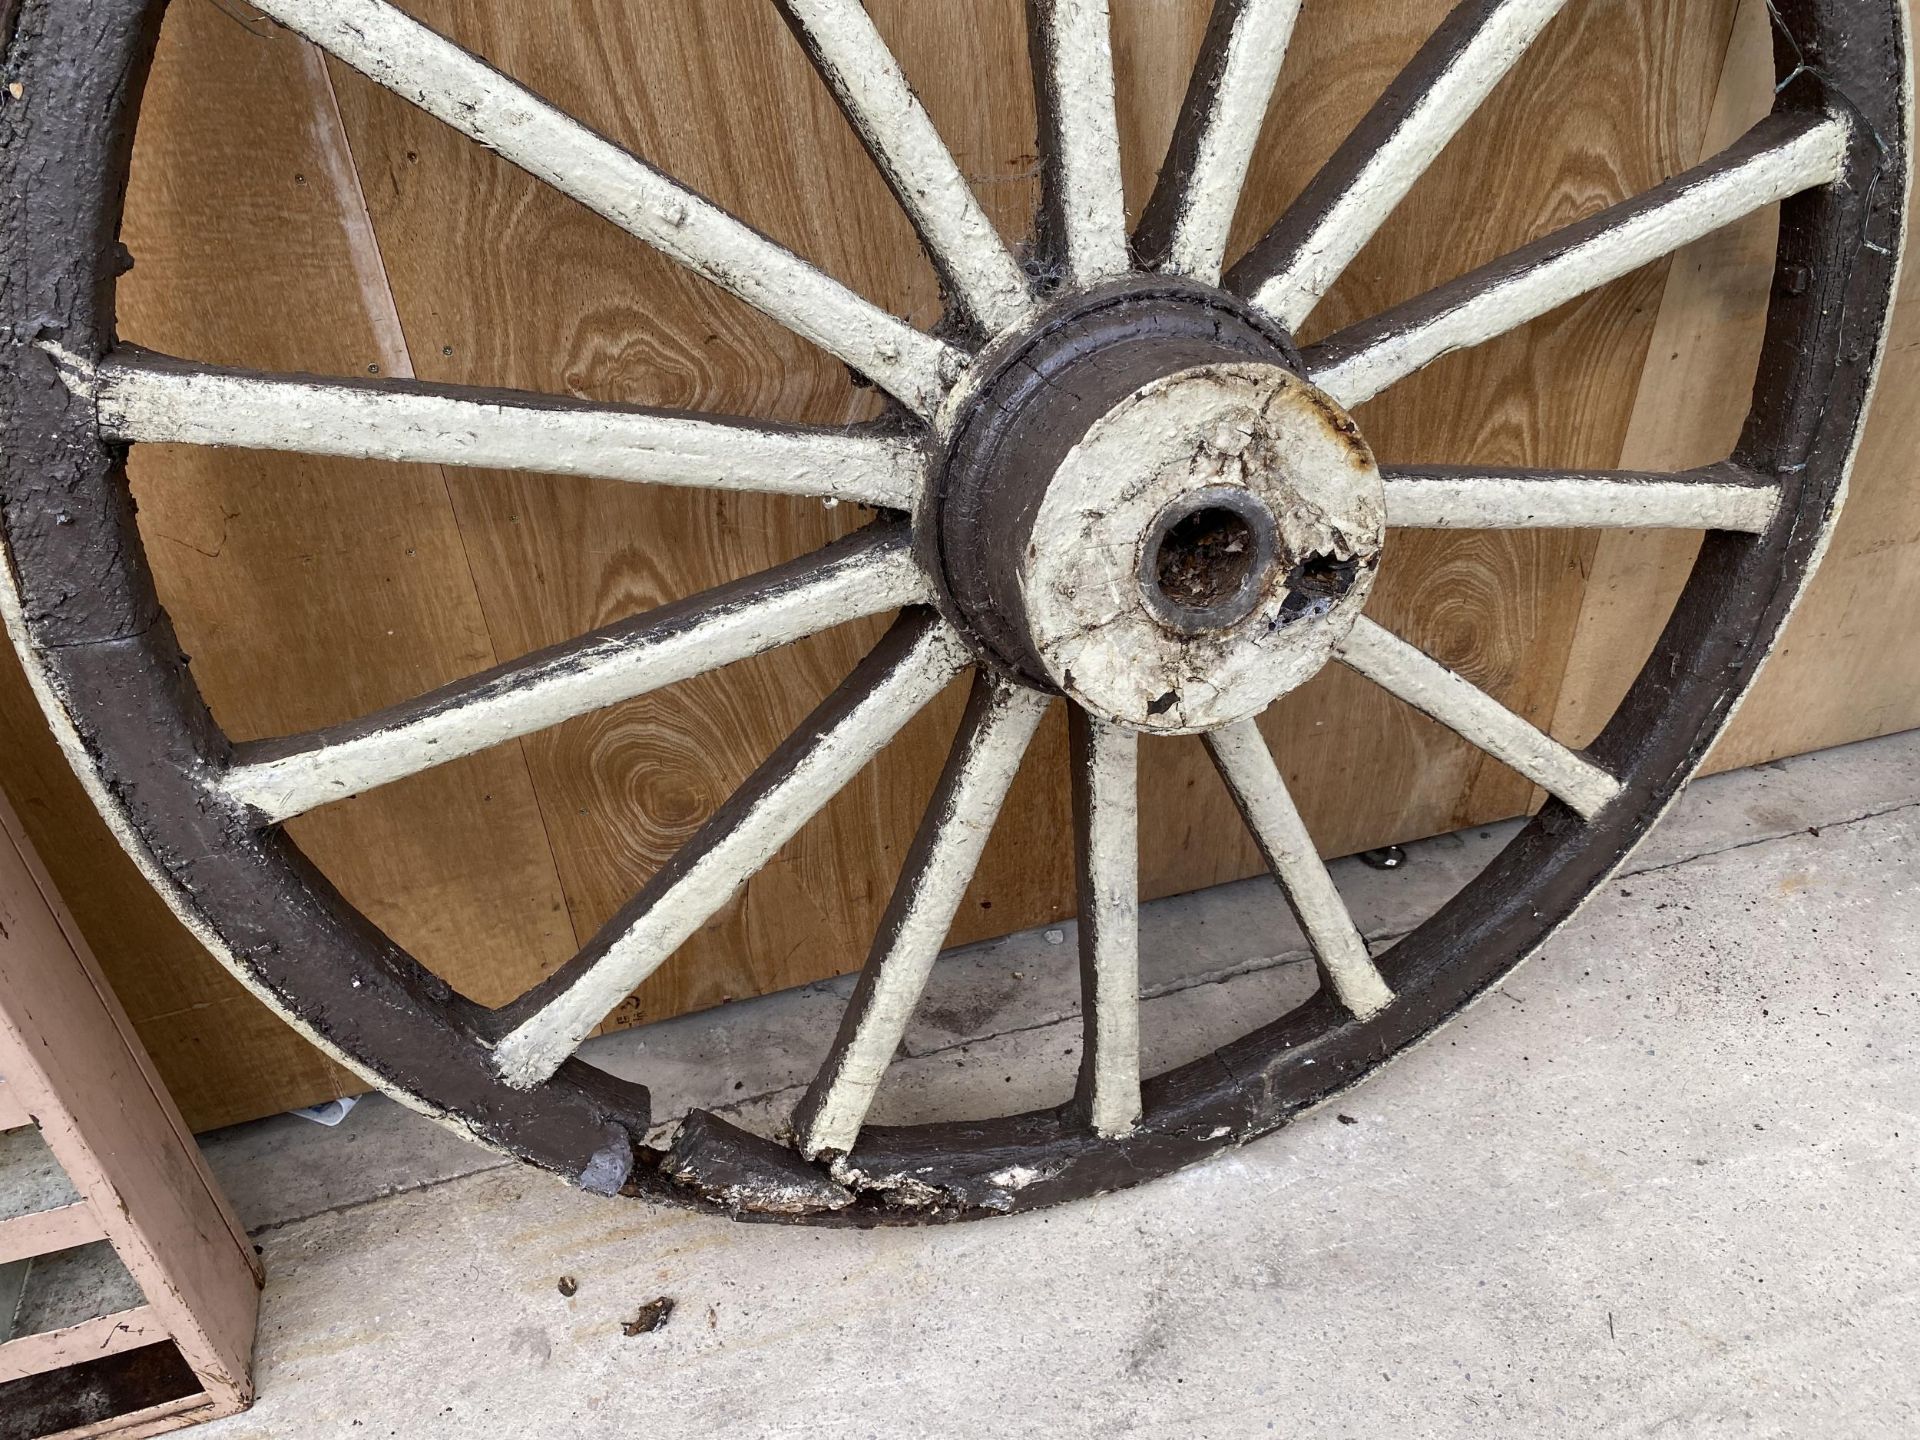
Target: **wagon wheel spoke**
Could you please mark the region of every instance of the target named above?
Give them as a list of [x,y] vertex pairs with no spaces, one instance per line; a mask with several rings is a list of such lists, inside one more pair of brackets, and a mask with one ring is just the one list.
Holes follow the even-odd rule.
[[1366,944],[1317,851],[1266,742],[1254,721],[1246,721],[1206,735],[1208,750],[1314,952],[1325,979],[1356,1018],[1367,1018],[1392,1000],[1392,992],[1373,963]]
[[1621,792],[1620,781],[1592,761],[1556,741],[1467,680],[1363,615],[1333,649],[1335,656],[1352,669],[1444,725],[1568,805],[1584,818],[1591,819]]
[[264,0],[258,8],[361,73],[589,208],[680,264],[721,286],[873,380],[917,414],[930,414],[962,359],[950,346],[884,311],[757,231],[558,109],[475,56],[383,0]]
[[96,366],[56,351],[66,384],[96,404],[102,436],[121,443],[167,442],[392,461],[505,469],[646,483],[799,495],[910,511],[924,482],[925,453],[910,437],[795,426],[472,387],[264,373],[195,364],[140,351],[121,349]]
[[277,822],[741,660],[853,620],[925,600],[927,583],[912,559],[904,526],[878,524],[801,559],[639,615],[354,721],[301,735],[240,745],[219,786],[229,795]]
[[841,686],[820,705],[577,956],[497,1014],[501,1037],[494,1049],[494,1067],[510,1085],[526,1089],[547,1079],[610,1012],[715,913],[972,661],[951,627],[927,610],[907,612]]
[[1085,286],[1131,269],[1125,215],[1108,0],[1029,0],[1028,8],[1044,180],[1043,231],[1055,261],[1064,267],[1068,283]]
[[1000,237],[860,0],[779,0],[803,45],[915,226],[927,252],[949,290],[979,327],[991,334],[1016,324],[1031,310],[1033,299],[1027,278]]
[[799,1149],[810,1158],[850,1151],[890,1061],[898,1049],[1014,777],[1051,698],[983,670],[977,674],[967,712],[938,785],[926,811],[829,1055],[794,1113],[793,1128]]
[[1466,275],[1338,333],[1304,353],[1310,377],[1344,406],[1355,406],[1449,352],[1483,344],[1768,205],[1841,178],[1851,133],[1847,122],[1825,114],[1781,113],[1766,118],[1720,155],[1644,193],[1536,241]]
[[1685,472],[1571,471],[1452,467],[1384,467],[1383,475],[1388,524],[1399,527],[1496,529],[1605,527],[1705,529],[1759,534],[1769,528],[1780,504],[1778,484],[1730,462]]
[[1077,1102],[1095,1133],[1108,1138],[1128,1134],[1141,1115],[1139,967],[1138,956],[1139,868],[1136,733],[1094,718],[1076,706],[1070,712],[1071,775],[1077,868],[1078,937],[1082,995],[1083,1047]]
[[1455,8],[1284,215],[1233,269],[1227,284],[1289,330],[1297,330],[1323,296],[1567,0],[1465,0]]
[[1235,213],[1300,8],[1300,0],[1216,0],[1165,162],[1133,240],[1137,256],[1160,271],[1184,275],[1206,284],[1218,284]]

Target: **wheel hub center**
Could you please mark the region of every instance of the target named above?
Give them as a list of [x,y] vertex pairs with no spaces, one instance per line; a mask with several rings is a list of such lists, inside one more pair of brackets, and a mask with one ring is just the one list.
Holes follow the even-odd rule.
[[1180,297],[1121,314],[1020,352],[984,385],[955,438],[938,500],[939,559],[959,616],[991,659],[1129,729],[1167,733],[1203,731],[1250,717],[1321,668],[1363,607],[1377,567],[1386,522],[1381,479],[1370,451],[1345,412],[1297,373],[1289,348],[1242,316],[1231,326],[1192,298]]

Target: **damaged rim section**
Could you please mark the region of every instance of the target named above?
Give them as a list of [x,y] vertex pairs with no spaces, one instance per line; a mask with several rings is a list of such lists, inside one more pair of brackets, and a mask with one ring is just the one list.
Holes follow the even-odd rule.
[[[1225,275],[1225,240],[1298,8],[1291,0],[1220,0],[1141,230],[1125,233],[1108,18],[1103,0],[1031,0],[1046,198],[1028,265],[997,234],[856,0],[783,0],[794,30],[913,222],[956,307],[936,334],[914,329],[382,0],[261,0],[287,28],[545,181],[840,359],[896,402],[880,426],[828,431],[499,391],[257,373],[156,356],[120,342],[113,316],[119,212],[159,0],[20,0],[7,42],[0,223],[6,316],[0,606],[46,712],[103,815],[174,911],[231,970],[325,1050],[401,1100],[578,1184],[756,1217],[878,1225],[1004,1214],[1132,1183],[1276,1128],[1431,1032],[1532,952],[1625,857],[1696,767],[1771,649],[1832,528],[1875,373],[1903,235],[1909,104],[1905,7],[1892,0],[1785,0],[1776,6],[1777,109],[1722,155],[1301,352],[1290,336],[1565,0],[1461,3],[1274,227]],[[236,747],[208,714],[153,591],[125,479],[127,447],[152,442],[238,446],[805,495],[875,507],[870,526],[824,549],[341,726]],[[833,627],[892,614],[879,645],[575,958],[511,1003],[491,1010],[459,997],[345,902],[281,829],[290,817]],[[1702,470],[1665,475],[1377,465],[1351,410],[1445,353],[1493,339],[1740,216],[1780,204],[1779,267],[1751,414],[1734,455]],[[698,1112],[654,1151],[648,1091],[576,1059],[579,1043],[943,690],[970,676],[969,703],[836,1037],[780,1140]],[[1645,669],[1594,744],[1571,749],[1362,612],[1393,527],[1678,526],[1705,531],[1697,568]],[[865,1123],[1023,756],[1053,706],[1068,712],[1084,1044],[1076,1093],[1052,1111],[902,1127]],[[1337,663],[1450,728],[1552,797],[1505,851],[1439,913],[1375,957],[1346,911],[1256,721],[1268,702]],[[1137,736],[1197,732],[1316,954],[1322,985],[1310,1000],[1204,1059],[1149,1078],[1140,1073]]]

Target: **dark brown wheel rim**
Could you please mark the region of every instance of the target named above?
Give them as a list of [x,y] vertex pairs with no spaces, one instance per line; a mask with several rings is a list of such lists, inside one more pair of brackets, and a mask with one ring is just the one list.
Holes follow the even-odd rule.
[[[1000,547],[1071,508],[1069,451],[1128,418],[1250,394],[1293,417],[1312,404],[1344,435],[1346,406],[1419,364],[1485,296],[1537,286],[1569,248],[1601,264],[1649,214],[1680,214],[1706,184],[1753,204],[1784,196],[1775,288],[1750,418],[1728,462],[1679,476],[1484,474],[1494,493],[1544,483],[1592,507],[1694,506],[1706,540],[1677,610],[1620,709],[1586,752],[1541,750],[1553,798],[1479,878],[1373,964],[1342,973],[1323,949],[1324,986],[1311,1001],[1209,1056],[1143,1082],[1127,1072],[1123,906],[1099,857],[1131,810],[1132,692],[1072,692],[1090,1039],[1081,1096],[1056,1110],[986,1120],[861,1129],[848,1154],[834,1142],[835,1077],[824,1071],[796,1116],[797,1150],[695,1112],[666,1153],[647,1149],[648,1092],[555,1052],[567,1034],[542,1019],[703,857],[677,858],[582,957],[514,1004],[492,1012],[456,995],[348,905],[232,777],[318,744],[310,736],[235,750],[205,710],[153,591],[125,482],[127,444],[158,435],[125,399],[212,372],[121,347],[114,325],[119,219],[140,95],[164,0],[22,0],[8,12],[4,117],[5,447],[0,494],[10,568],[0,603],[52,723],[116,833],[180,916],[224,963],[324,1048],[389,1091],[491,1145],[584,1185],[744,1215],[858,1224],[926,1222],[1026,1210],[1140,1181],[1266,1132],[1359,1079],[1443,1023],[1534,951],[1617,868],[1697,767],[1772,647],[1832,528],[1877,366],[1903,232],[1909,102],[1905,8],[1891,0],[1783,0],[1775,9],[1778,107],[1760,128],[1697,170],[1304,352],[1293,348],[1299,253],[1420,99],[1446,83],[1490,27],[1524,25],[1525,0],[1466,0],[1311,187],[1222,285],[1199,175],[1216,162],[1221,95],[1246,81],[1234,45],[1287,7],[1220,0],[1164,177],[1131,248],[1098,226],[1078,69],[1098,5],[1033,0],[1048,184],[1034,264],[1016,273],[985,250],[956,246],[954,218],[915,210],[900,148],[845,82],[846,5],[785,0],[790,18],[908,207],[957,301],[940,352],[922,346],[869,372],[903,404],[873,445],[915,442],[941,455],[917,500],[869,490],[881,518],[830,554],[645,617],[647,643],[845,570],[916,561],[930,578],[880,646],[805,727],[851,726],[878,701],[975,668],[974,698],[907,875],[936,874],[943,810],[977,802],[975,768],[1055,692],[1061,624]],[[1282,516],[1273,562],[1271,625],[1356,619],[1373,552],[1349,545],[1315,570]],[[1284,876],[1274,806],[1243,714],[1207,713],[1217,761]],[[844,1061],[886,978],[880,961],[937,887],[902,883],[828,1069]],[[1327,653],[1388,683],[1418,655],[1376,627],[1341,629]],[[791,776],[796,738],[712,822],[737,828]],[[1034,407],[1007,356],[1031,371],[1073,371],[1075,404]],[[1420,506],[1464,477],[1439,470],[1388,472],[1384,492]],[[329,0],[277,0],[264,8],[326,47]],[[376,395],[471,400],[419,385],[324,383],[327,405]],[[949,354],[982,353],[944,419],[936,412]],[[1204,393],[1165,398],[1176,374],[1201,373]]]

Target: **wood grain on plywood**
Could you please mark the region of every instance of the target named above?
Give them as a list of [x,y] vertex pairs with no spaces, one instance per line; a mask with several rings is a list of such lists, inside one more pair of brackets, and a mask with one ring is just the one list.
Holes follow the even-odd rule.
[[[828,424],[868,417],[877,407],[837,363],[385,94],[335,67],[350,135],[369,185],[369,205],[423,375]],[[572,24],[529,26],[501,7],[426,5],[421,18],[451,30],[520,79],[884,305],[925,325],[939,313],[937,288],[912,231],[774,6],[731,0],[654,12],[642,36],[607,6],[572,5]],[[585,936],[604,922],[846,672],[882,627],[868,622],[562,727],[527,743],[575,926]],[[812,503],[473,473],[449,478],[488,621],[502,654],[516,654],[794,556],[846,530],[859,514]],[[654,1018],[858,965],[958,714],[956,697],[919,722],[643,988],[619,1019]],[[1030,204],[1031,106],[1013,99],[1025,86],[1021,31],[1002,24],[968,33],[966,71],[910,63],[939,37],[919,8],[876,7],[875,20],[909,59],[908,70],[995,220],[1018,237]],[[1001,77],[1004,104],[968,105],[955,73]]]
[[[394,97],[237,8],[184,0],[172,8],[141,134],[127,237],[139,260],[122,304],[129,339],[210,360],[347,374],[383,373],[827,424],[870,418],[881,402],[829,357]],[[339,720],[809,550],[860,522],[859,507],[532,475],[151,448],[136,452],[135,479],[160,582],[215,711],[238,736],[265,735]],[[459,988],[490,1002],[525,988],[617,910],[855,662],[882,627],[866,621],[310,815],[294,833],[350,897]],[[409,0],[408,9],[894,312],[930,325],[940,294],[908,224],[777,11],[763,0],[635,7],[608,0]],[[1554,22],[1311,318],[1309,339],[1436,284],[1693,164],[1770,94],[1759,5],[1728,49],[1735,0],[1583,0]],[[1383,461],[1662,467],[1702,459],[1737,413],[1765,238],[1755,223],[1566,306],[1518,335],[1445,359],[1360,414]],[[1651,640],[1690,555],[1687,537],[1455,531],[1393,536],[1372,614],[1566,741],[1584,741]],[[106,844],[18,692],[0,684],[0,720],[21,742],[5,776],[186,1110],[200,1126],[307,1102],[351,1085],[214,968]],[[808,827],[614,1017],[649,1020],[846,970],[860,963],[960,714],[958,686]],[[1826,572],[1719,760],[1755,758],[1920,720],[1914,667],[1890,664],[1920,608],[1920,503],[1900,481],[1913,427],[1883,402]],[[1284,701],[1262,723],[1309,828],[1324,851],[1346,852],[1524,811],[1538,797],[1523,780],[1356,676],[1335,668]],[[1017,246],[1029,231],[1038,177],[1023,0],[873,0],[870,10],[995,225]],[[1305,5],[1234,230],[1230,261],[1281,211],[1446,11],[1449,0],[1404,0],[1391,6]],[[1072,907],[1065,726],[1057,705],[1031,749],[954,927],[959,942],[1058,918]],[[1142,745],[1142,894],[1170,893],[1258,872],[1259,856],[1197,741]],[[1120,131],[1130,212],[1147,198],[1208,16],[1208,0],[1114,0]],[[1883,396],[1917,387],[1912,303],[1897,324]]]
[[[1731,6],[1623,0],[1576,7],[1553,23],[1309,320],[1308,335],[1319,335],[1415,294],[1662,179],[1697,159],[1724,49]],[[1662,280],[1657,266],[1604,289],[1503,340],[1448,358],[1360,411],[1362,428],[1384,461],[1614,466],[1617,462]],[[1329,671],[1278,704],[1262,722],[1316,841],[1333,854],[1522,812],[1536,801],[1531,786],[1463,741],[1348,673]],[[1544,532],[1397,532],[1390,539],[1370,613],[1542,726],[1551,724],[1562,670],[1578,622],[1591,534]],[[1307,179],[1449,7],[1441,0],[1424,6],[1304,7],[1229,252],[1236,256]],[[1160,844],[1150,831],[1143,852],[1150,893],[1167,893],[1257,872],[1258,858],[1197,744],[1177,741],[1144,748],[1142,810],[1170,818]]]
[[[1726,458],[1738,439],[1759,358],[1770,292],[1777,209],[1746,218],[1680,251],[1672,261],[1637,388],[1619,461],[1623,467],[1671,471]],[[1581,609],[1554,716],[1556,734],[1582,745],[1599,733],[1644,662],[1676,602],[1700,546],[1697,532],[1628,529],[1594,536]],[[1703,144],[1703,156],[1730,144],[1767,113],[1772,101],[1770,24],[1765,0],[1741,0]]]

